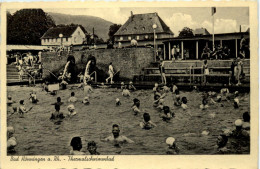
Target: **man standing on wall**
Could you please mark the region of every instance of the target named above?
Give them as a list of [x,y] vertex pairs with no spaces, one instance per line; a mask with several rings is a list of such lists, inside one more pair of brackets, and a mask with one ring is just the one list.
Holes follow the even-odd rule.
[[109,71],[108,69],[109,76],[106,80],[106,83],[108,83],[108,80],[111,79],[111,84],[115,83],[113,82],[114,70],[112,65],[112,61],[109,65]]

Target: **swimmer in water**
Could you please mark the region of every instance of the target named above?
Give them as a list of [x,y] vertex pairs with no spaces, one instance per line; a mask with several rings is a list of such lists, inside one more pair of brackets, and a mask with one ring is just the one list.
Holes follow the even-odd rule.
[[219,137],[218,135],[217,142],[217,154],[226,154],[230,151],[229,148],[228,150],[226,146],[228,141],[228,137],[225,135],[220,135]]
[[9,113],[13,113],[17,111],[17,108],[15,107],[13,107],[13,103],[14,105],[15,101],[13,101],[11,96],[9,95],[7,98],[7,112]]
[[120,106],[121,104],[121,103],[119,99],[120,98],[116,98],[116,106]]
[[244,112],[243,115],[243,120],[242,129],[249,131],[250,129],[250,116],[249,112]]
[[82,102],[83,104],[88,105],[90,104],[89,97],[84,97],[83,101]]
[[156,123],[155,125],[151,120],[149,113],[144,113],[143,116],[143,120],[144,121],[140,122],[140,127],[143,129],[148,130],[153,128],[156,127]]
[[7,152],[9,153],[13,153],[15,152],[15,148],[17,144],[16,138],[12,135],[15,133],[14,128],[10,126],[11,127],[7,127]]
[[71,96],[68,100],[68,102],[72,102],[73,103],[77,101],[77,97],[76,99],[75,94],[74,92],[71,92]]
[[122,92],[122,96],[129,97],[130,96],[130,92],[127,88],[126,84]]
[[52,114],[50,118],[50,120],[60,119],[64,119],[65,118],[63,114],[64,113],[60,113],[60,106],[57,104],[55,104],[55,110],[57,110],[53,113]]
[[141,113],[140,108],[139,110],[140,104],[140,100],[135,98],[136,99],[133,99],[134,104],[133,104],[132,108],[134,112],[134,115],[139,115],[137,114]]
[[175,155],[179,154],[179,150],[180,151],[178,147],[177,146],[175,140],[176,142],[175,138],[171,137],[169,137],[166,139],[166,143],[168,146],[166,153],[167,154],[171,155]]
[[120,130],[118,125],[116,124],[115,123],[112,127],[112,133],[113,135],[108,137],[104,139],[101,139],[101,141],[107,141],[114,142],[115,144],[115,146],[119,146],[119,143],[133,143],[135,142],[125,136],[120,136]]
[[29,99],[32,103],[37,104],[38,101],[39,103],[39,100],[37,98],[36,92],[32,91],[34,92],[30,93],[30,98]]
[[209,108],[208,103],[206,98],[203,98],[202,103],[200,106],[200,109],[204,110],[208,108],[208,106]]
[[186,110],[188,108],[187,103],[187,98],[186,97],[182,97],[182,101],[181,108],[182,106],[183,110]]
[[70,145],[72,148],[71,152],[70,150],[70,155],[85,155],[85,153],[83,152],[81,152],[82,146],[82,142],[80,137],[73,137],[71,141]]
[[77,114],[75,110],[74,104],[73,106],[72,104],[67,107],[69,112],[68,116],[73,116]]
[[89,94],[93,92],[93,90],[91,86],[87,83],[84,87],[83,91],[84,89],[84,96],[88,96]]
[[62,101],[61,103],[61,98],[59,97],[57,97],[57,102],[52,104],[53,105],[57,105],[61,106],[63,103]]
[[89,143],[88,141],[88,145],[87,149],[91,155],[100,155],[99,151],[98,153],[97,150],[97,146],[95,142],[94,141],[90,141]]
[[129,88],[128,86],[129,90],[134,91],[136,90],[135,86],[134,86],[132,81],[129,82]]
[[181,106],[181,100],[179,92],[178,88],[177,90],[176,88],[175,93],[173,96],[173,101],[175,106]]
[[155,83],[153,90],[154,95],[155,94],[159,93],[160,95],[160,92],[158,83]]
[[175,91],[179,88],[177,86],[173,84],[172,87],[172,93],[175,94],[176,94]]
[[175,116],[174,113],[171,112],[169,107],[168,106],[164,106],[163,109],[162,114],[160,114],[160,118],[164,119],[162,120],[168,122]]
[[20,100],[20,105],[18,109],[18,112],[21,118],[25,116],[23,115],[28,112],[32,109],[32,107],[27,110],[24,106],[25,104],[24,105],[24,100]]
[[125,87],[125,86],[124,82],[121,82],[121,91],[123,91]]
[[164,99],[159,99],[159,102],[157,107],[159,110],[163,110],[164,104]]

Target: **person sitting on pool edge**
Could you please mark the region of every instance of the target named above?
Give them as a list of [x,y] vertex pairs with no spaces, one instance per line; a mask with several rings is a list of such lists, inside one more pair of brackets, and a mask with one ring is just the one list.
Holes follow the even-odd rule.
[[65,118],[63,114],[63,113],[58,112],[60,111],[60,105],[56,104],[55,105],[55,110],[57,110],[53,113],[52,114],[50,118],[50,120],[59,119],[61,119]]
[[72,102],[73,103],[77,101],[77,97],[76,99],[75,94],[74,92],[71,92],[71,96],[68,100],[68,102]]
[[163,110],[162,113],[164,114],[160,114],[160,116],[163,120],[164,121],[169,122],[171,119],[172,118],[175,116],[173,112],[171,112],[169,106],[163,106]]
[[85,153],[83,152],[81,152],[82,146],[82,142],[80,137],[73,137],[71,141],[70,145],[72,148],[71,152],[70,150],[70,155],[85,155]]
[[101,141],[111,141],[116,143],[116,145],[119,143],[133,143],[135,142],[125,136],[120,136],[120,132],[119,125],[115,124],[112,126],[112,133],[113,135],[108,137],[104,139],[101,139]]
[[140,127],[143,129],[148,130],[153,128],[156,127],[156,123],[155,125],[151,120],[149,113],[144,113],[143,116],[143,120],[144,121],[140,122]]
[[175,138],[171,137],[169,137],[166,139],[166,143],[168,146],[166,153],[167,154],[174,155],[179,154],[179,150],[180,151],[175,142]]
[[142,112],[140,111],[139,106],[140,108],[140,100],[136,98],[134,99],[133,100],[134,104],[133,104],[132,108],[134,112],[134,115],[136,115]]
[[98,153],[97,150],[97,146],[95,142],[93,141],[92,141],[88,142],[88,144],[87,149],[91,155],[100,155],[99,151]]

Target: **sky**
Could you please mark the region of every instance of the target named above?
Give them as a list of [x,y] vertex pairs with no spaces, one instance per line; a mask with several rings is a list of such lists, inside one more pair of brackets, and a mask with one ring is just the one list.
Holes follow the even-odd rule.
[[[213,31],[213,18],[211,14],[211,7],[174,7],[146,8],[142,8],[94,8],[60,9],[42,9],[46,12],[50,12],[66,14],[75,15],[87,15],[99,17],[117,24],[124,24],[130,16],[131,10],[135,14],[148,13],[152,13],[157,12],[162,19],[170,28],[174,32],[175,36],[178,36],[180,30],[184,27],[188,27],[192,29],[201,28],[206,28],[211,34]],[[214,33],[222,33],[239,32],[239,26],[242,25],[242,30],[246,31],[249,26],[249,7],[217,7],[214,16]],[[18,9],[14,9],[9,12],[13,13]]]

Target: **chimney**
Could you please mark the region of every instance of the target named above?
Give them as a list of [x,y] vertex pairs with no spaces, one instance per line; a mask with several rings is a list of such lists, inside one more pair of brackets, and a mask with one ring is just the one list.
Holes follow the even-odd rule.
[[241,32],[242,26],[241,24],[240,26],[240,31],[238,32]]
[[134,17],[132,10],[131,13],[131,17],[130,15],[131,21],[133,21],[133,15]]

